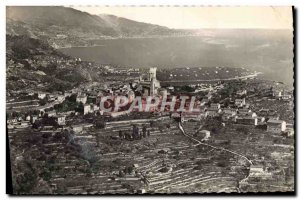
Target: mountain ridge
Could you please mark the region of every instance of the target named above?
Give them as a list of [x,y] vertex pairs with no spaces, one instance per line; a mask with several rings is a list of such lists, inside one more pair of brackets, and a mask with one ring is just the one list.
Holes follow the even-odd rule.
[[7,18],[6,22],[7,26],[6,30],[8,35],[24,35],[43,40],[47,40],[50,45],[56,48],[70,46],[88,46],[92,44],[94,40],[105,39],[128,37],[146,37],[160,35],[172,35],[186,32],[182,30],[170,29],[166,27],[132,20],[112,15],[94,15],[71,8],[67,7],[47,6],[13,6],[6,8],[7,14]]

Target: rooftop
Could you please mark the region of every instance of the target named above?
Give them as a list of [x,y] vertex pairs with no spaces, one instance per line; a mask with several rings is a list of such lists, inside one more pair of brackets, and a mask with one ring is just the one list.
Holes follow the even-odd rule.
[[269,119],[267,123],[271,123],[280,124],[286,121],[281,120]]

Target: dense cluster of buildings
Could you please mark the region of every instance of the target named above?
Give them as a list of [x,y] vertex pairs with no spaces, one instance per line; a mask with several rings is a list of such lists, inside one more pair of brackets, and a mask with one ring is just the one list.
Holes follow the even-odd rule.
[[[224,87],[226,83],[189,85],[191,88],[204,92],[203,95],[197,95],[195,101],[190,101],[195,92],[183,92],[188,97],[183,105],[186,111],[151,109],[147,116],[143,116],[138,112],[128,112],[128,106],[121,107],[116,110],[109,111],[101,110],[100,103],[103,98],[110,96],[110,100],[105,102],[105,106],[114,107],[119,96],[127,96],[130,105],[138,95],[142,98],[142,104],[144,108],[147,97],[167,98],[169,102],[173,96],[177,96],[175,107],[181,106],[180,98],[176,92],[176,86],[162,86],[156,75],[156,68],[150,68],[147,73],[128,83],[114,83],[102,85],[93,83],[84,84],[77,88],[63,92],[48,93],[44,92],[29,92],[25,95],[34,96],[33,100],[23,102],[12,99],[6,103],[16,112],[11,112],[7,119],[8,131],[32,127],[42,133],[61,133],[65,130],[72,130],[78,140],[84,138],[91,144],[98,143],[95,134],[90,134],[90,131],[95,131],[97,126],[95,122],[89,122],[84,118],[92,118],[97,115],[108,119],[104,126],[99,132],[104,134],[109,133],[112,140],[120,139],[124,141],[143,140],[155,141],[155,136],[168,134],[168,138],[159,151],[154,147],[160,154],[167,154],[172,149],[164,150],[170,139],[179,136],[178,122],[182,123],[186,130],[201,136],[201,141],[221,146],[229,140],[217,139],[210,129],[203,130],[199,124],[205,123],[210,119],[215,119],[221,122],[223,126],[242,127],[263,127],[269,135],[278,136],[285,132],[289,137],[294,134],[293,124],[281,119],[275,109],[268,109],[262,106],[255,107],[250,100],[253,93],[250,88],[239,90],[228,98],[227,104],[221,99],[216,98]],[[180,173],[197,173],[199,179],[205,178],[210,181],[217,177],[224,177],[219,172],[219,167],[223,164],[209,164],[212,171],[213,177],[203,177],[201,172],[193,169],[199,167],[186,156],[186,160],[180,158],[177,163],[179,167],[181,162],[190,162],[191,168],[176,170],[172,173],[172,167],[165,167],[167,170],[166,174],[173,174],[169,177],[164,175],[166,180],[158,181],[161,175],[153,174],[154,179],[149,178],[148,184],[155,189],[163,188],[166,181],[175,181],[179,188],[182,177],[178,178],[178,182],[172,177]],[[270,179],[273,175],[262,164],[250,165],[249,181],[257,179]],[[156,170],[161,166],[166,166],[164,162],[157,158],[148,160],[154,163],[149,167],[148,161],[142,154],[138,161],[147,161],[144,168],[148,169],[152,167]],[[265,91],[273,96],[275,101],[291,101],[291,95],[283,91],[273,92]],[[61,111],[56,107],[70,101],[70,97],[74,97],[71,103],[83,109],[81,111],[70,109],[66,111]],[[115,70],[105,69],[113,74],[124,75],[130,73],[140,73],[137,71]],[[85,191],[85,188],[68,187],[68,191],[81,193]],[[191,153],[190,157],[195,156],[187,143],[179,147],[178,153],[183,150],[180,148],[187,148]],[[59,184],[65,181],[65,177],[59,177],[60,181],[52,177],[50,182]],[[192,180],[196,183],[198,178],[187,176],[186,185]],[[168,124],[163,127],[150,125],[155,122]],[[271,153],[272,158],[281,156],[282,152]],[[145,178],[141,177],[131,177],[139,183]],[[125,174],[124,182],[128,181],[132,175]],[[139,163],[138,169],[142,171],[144,166]],[[75,167],[71,164],[66,164],[65,168]],[[116,183],[110,182],[111,188],[115,187]],[[191,104],[197,111],[190,111]],[[196,122],[195,128],[188,124]],[[114,157],[107,153],[108,160]],[[119,191],[128,191],[120,186]],[[114,175],[118,179],[123,180],[119,175]],[[59,142],[49,144],[59,146]],[[122,155],[118,155],[121,159],[127,159]],[[80,173],[76,172],[74,176],[79,177]],[[227,173],[234,173],[239,174],[233,170]],[[107,191],[102,187],[100,190]],[[217,162],[222,162],[222,158]],[[80,120],[76,121],[78,116]]]
[[173,117],[181,117],[182,122],[193,120],[199,121],[208,118],[216,117],[220,117],[224,123],[234,123],[244,125],[249,125],[253,126],[262,125],[267,125],[267,131],[275,133],[281,133],[285,132],[290,135],[294,132],[292,128],[288,129],[287,130],[286,121],[280,120],[278,116],[273,116],[275,115],[271,112],[275,112],[268,109],[261,109],[258,114],[254,112],[250,109],[251,105],[247,104],[245,98],[238,98],[231,102],[228,107],[224,107],[224,104],[216,103],[206,103],[206,100],[204,99],[205,103],[201,104],[201,101],[198,103],[201,110],[197,112],[191,113],[172,114]]
[[[23,116],[24,120],[33,124],[39,118],[46,114],[56,119],[58,125],[65,125],[65,119],[69,113],[75,113],[74,109],[65,113],[58,113],[53,109],[55,105],[64,102],[65,98],[75,94],[77,103],[83,105],[83,115],[93,113],[113,117],[125,116],[130,114],[127,107],[122,107],[117,110],[113,110],[109,112],[103,110],[99,107],[99,103],[103,97],[110,96],[110,101],[105,101],[105,106],[115,106],[116,100],[118,96],[126,96],[129,100],[130,104],[136,96],[142,96],[142,107],[145,107],[147,97],[152,96],[156,96],[160,98],[167,98],[170,93],[174,92],[174,87],[162,87],[156,77],[156,68],[150,68],[148,73],[140,76],[139,80],[126,84],[106,86],[104,88],[94,87],[87,85],[81,88],[75,88],[69,91],[65,91],[64,94],[60,93],[55,93],[51,94],[42,92],[37,93],[37,99],[47,99],[46,105],[33,107],[39,112],[34,115],[32,114]],[[287,128],[287,123],[279,118],[272,110],[262,108],[258,113],[253,111],[250,104],[246,102],[247,90],[245,89],[237,91],[235,96],[230,98],[229,104],[225,106],[224,102],[216,103],[212,102],[213,95],[219,90],[223,88],[218,84],[213,85],[209,84],[209,93],[202,97],[198,98],[193,103],[190,98],[187,99],[184,106],[187,110],[183,112],[176,112],[166,113],[154,108],[150,108],[150,112],[159,112],[164,115],[168,115],[173,118],[179,118],[183,122],[193,120],[200,121],[209,118],[220,117],[224,123],[234,123],[244,125],[250,125],[254,126],[261,125],[267,125],[267,131],[277,133],[286,132],[290,135],[293,134],[293,128]],[[273,94],[279,100],[289,100],[292,96],[280,91]],[[22,118],[10,119],[7,121],[10,126],[20,123]],[[191,104],[194,103],[193,107],[198,111],[187,111]],[[112,73],[119,73],[119,71],[111,71],[111,68],[107,68]],[[133,72],[140,72],[137,70],[133,70]],[[129,69],[126,73],[132,72]]]

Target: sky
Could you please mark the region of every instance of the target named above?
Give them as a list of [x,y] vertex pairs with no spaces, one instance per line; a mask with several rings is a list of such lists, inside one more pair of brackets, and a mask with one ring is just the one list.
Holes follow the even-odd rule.
[[247,6],[241,7],[166,7],[168,6],[160,7],[159,6],[153,7],[142,7],[134,6],[136,7],[112,6],[70,6],[73,8],[93,14],[97,15],[100,14],[110,14],[141,22],[143,22],[165,26],[170,28],[187,29],[216,28],[233,28],[245,29],[249,28],[260,29],[293,29],[292,7],[272,7],[268,6],[260,7]]

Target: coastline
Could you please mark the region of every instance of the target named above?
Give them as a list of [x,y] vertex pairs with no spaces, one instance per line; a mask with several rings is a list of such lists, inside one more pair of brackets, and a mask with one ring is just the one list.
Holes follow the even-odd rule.
[[[201,35],[171,35],[173,36],[168,35],[164,36],[158,35],[154,35],[152,36],[143,36],[137,37],[139,36],[129,37],[119,37],[109,38],[105,38],[93,39],[96,41],[114,40],[131,39],[151,39],[168,38],[172,38],[189,37],[198,37]],[[68,46],[64,46],[56,48],[54,48],[58,50],[61,49],[78,48],[89,47],[93,47],[104,46],[106,45],[96,44],[94,45],[87,45],[71,46],[73,45]]]
[[217,81],[224,81],[237,80],[247,78],[251,78],[258,77],[256,76],[263,73],[261,72],[256,72],[256,73],[244,76],[230,78],[224,79],[218,79],[202,80],[178,80],[162,81],[160,82],[167,83],[174,83],[189,82],[209,82],[214,81],[212,82]]

